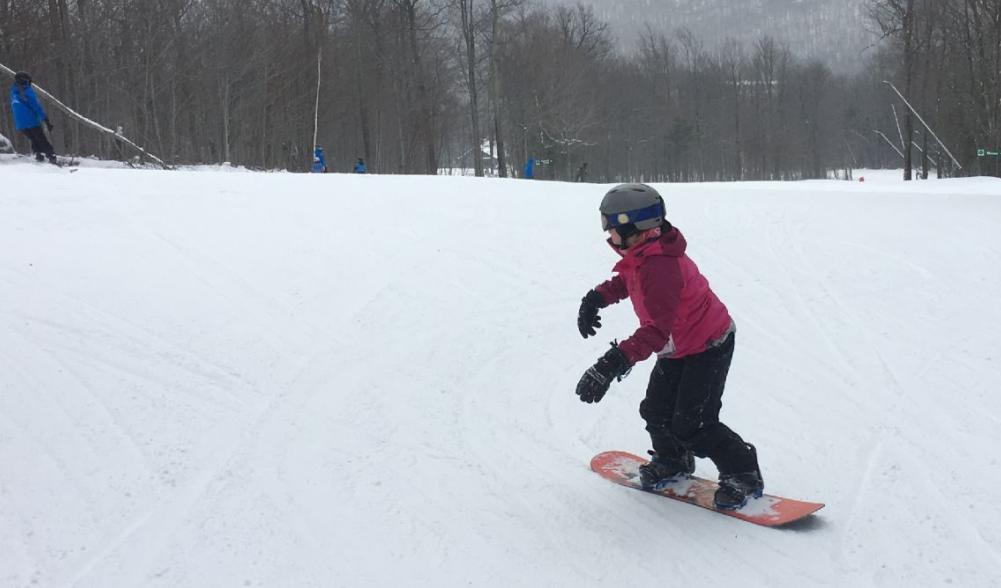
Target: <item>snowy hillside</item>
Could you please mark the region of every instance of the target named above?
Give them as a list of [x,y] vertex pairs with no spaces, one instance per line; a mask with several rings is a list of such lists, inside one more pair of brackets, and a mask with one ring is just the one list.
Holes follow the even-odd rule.
[[[572,394],[576,380],[613,339],[631,334],[636,322],[628,305],[608,309],[598,338],[583,341],[574,325],[580,296],[608,275],[616,255],[604,244],[596,209],[604,186],[464,178],[139,171],[84,167],[77,172],[0,160],[0,586],[158,587],[275,586],[614,586],[995,585],[1001,582],[1001,466],[996,449],[1001,440],[1001,181],[974,179],[903,183],[885,174],[868,174],[866,183],[829,182],[663,185],[671,218],[687,235],[690,251],[738,322],[737,347],[722,418],[758,446],[767,492],[827,503],[818,516],[792,529],[767,529],[613,484],[588,471],[591,455],[610,448],[642,453],[648,444],[637,409],[652,362],[641,364],[598,405],[584,405]],[[704,460],[697,473],[716,474]]]

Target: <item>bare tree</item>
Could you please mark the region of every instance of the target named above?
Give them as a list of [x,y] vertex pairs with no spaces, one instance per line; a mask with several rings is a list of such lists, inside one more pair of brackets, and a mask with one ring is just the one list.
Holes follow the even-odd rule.
[[742,95],[744,88],[744,83],[742,71],[745,66],[746,59],[741,46],[734,39],[729,39],[724,45],[720,56],[721,64],[732,98],[734,138],[732,147],[734,155],[734,177],[739,180],[744,178],[744,170],[742,152],[744,147],[742,142],[741,121]]
[[481,153],[482,136],[480,129],[479,94],[478,90],[477,75],[478,66],[476,48],[478,32],[478,24],[475,12],[474,0],[453,0],[453,4],[458,4],[458,11],[460,16],[459,29],[465,56],[464,64],[466,75],[470,121],[470,151],[473,161],[474,174],[478,177],[484,176],[483,159]]
[[492,113],[493,127],[493,141],[495,146],[497,165],[497,172],[499,177],[507,177],[507,159],[505,147],[504,129],[500,109],[500,88],[501,82],[498,72],[498,59],[500,39],[499,31],[502,12],[520,4],[520,0],[500,4],[497,0],[490,0],[489,72],[489,100]]

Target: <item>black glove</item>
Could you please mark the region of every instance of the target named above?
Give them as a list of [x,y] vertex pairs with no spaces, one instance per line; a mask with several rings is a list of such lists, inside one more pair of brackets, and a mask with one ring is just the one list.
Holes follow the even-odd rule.
[[49,132],[53,132],[54,126],[51,122],[51,121],[47,119],[46,118],[44,122]]
[[607,305],[601,295],[594,290],[590,290],[582,299],[578,315],[578,328],[581,335],[585,338],[596,335],[596,329],[601,327],[600,317],[598,313],[599,309],[603,308]]
[[591,403],[599,402],[608,390],[613,379],[621,380],[630,371],[631,366],[625,355],[618,347],[616,343],[612,343],[612,348],[607,352],[591,367],[582,376],[576,388],[576,393],[582,402]]

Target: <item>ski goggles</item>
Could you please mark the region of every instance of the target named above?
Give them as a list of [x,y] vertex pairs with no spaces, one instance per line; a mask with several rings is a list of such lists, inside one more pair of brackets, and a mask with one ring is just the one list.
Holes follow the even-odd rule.
[[658,203],[645,208],[628,211],[612,213],[601,213],[603,231],[606,231],[623,225],[630,224],[634,224],[643,221],[658,218],[664,216],[664,210],[662,204]]

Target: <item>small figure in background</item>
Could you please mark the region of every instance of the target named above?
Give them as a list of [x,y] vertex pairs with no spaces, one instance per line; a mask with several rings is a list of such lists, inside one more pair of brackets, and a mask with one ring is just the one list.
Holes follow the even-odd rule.
[[367,169],[363,159],[362,158],[358,158],[355,164],[353,169],[355,174],[363,174],[367,173]]
[[18,72],[15,76],[15,81],[10,93],[11,108],[16,130],[24,134],[31,143],[31,147],[37,161],[43,161],[46,157],[50,163],[57,164],[57,160],[54,149],[42,128],[43,123],[51,134],[54,126],[49,120],[33,89],[31,76],[25,72]]
[[325,159],[325,155],[322,147],[316,147],[314,151],[314,155],[311,173],[327,173],[328,170]]
[[533,158],[529,158],[526,163],[524,169],[524,179],[534,179],[534,173],[535,161]]
[[583,162],[579,168],[576,175],[576,182],[587,182],[588,166],[588,162]]

